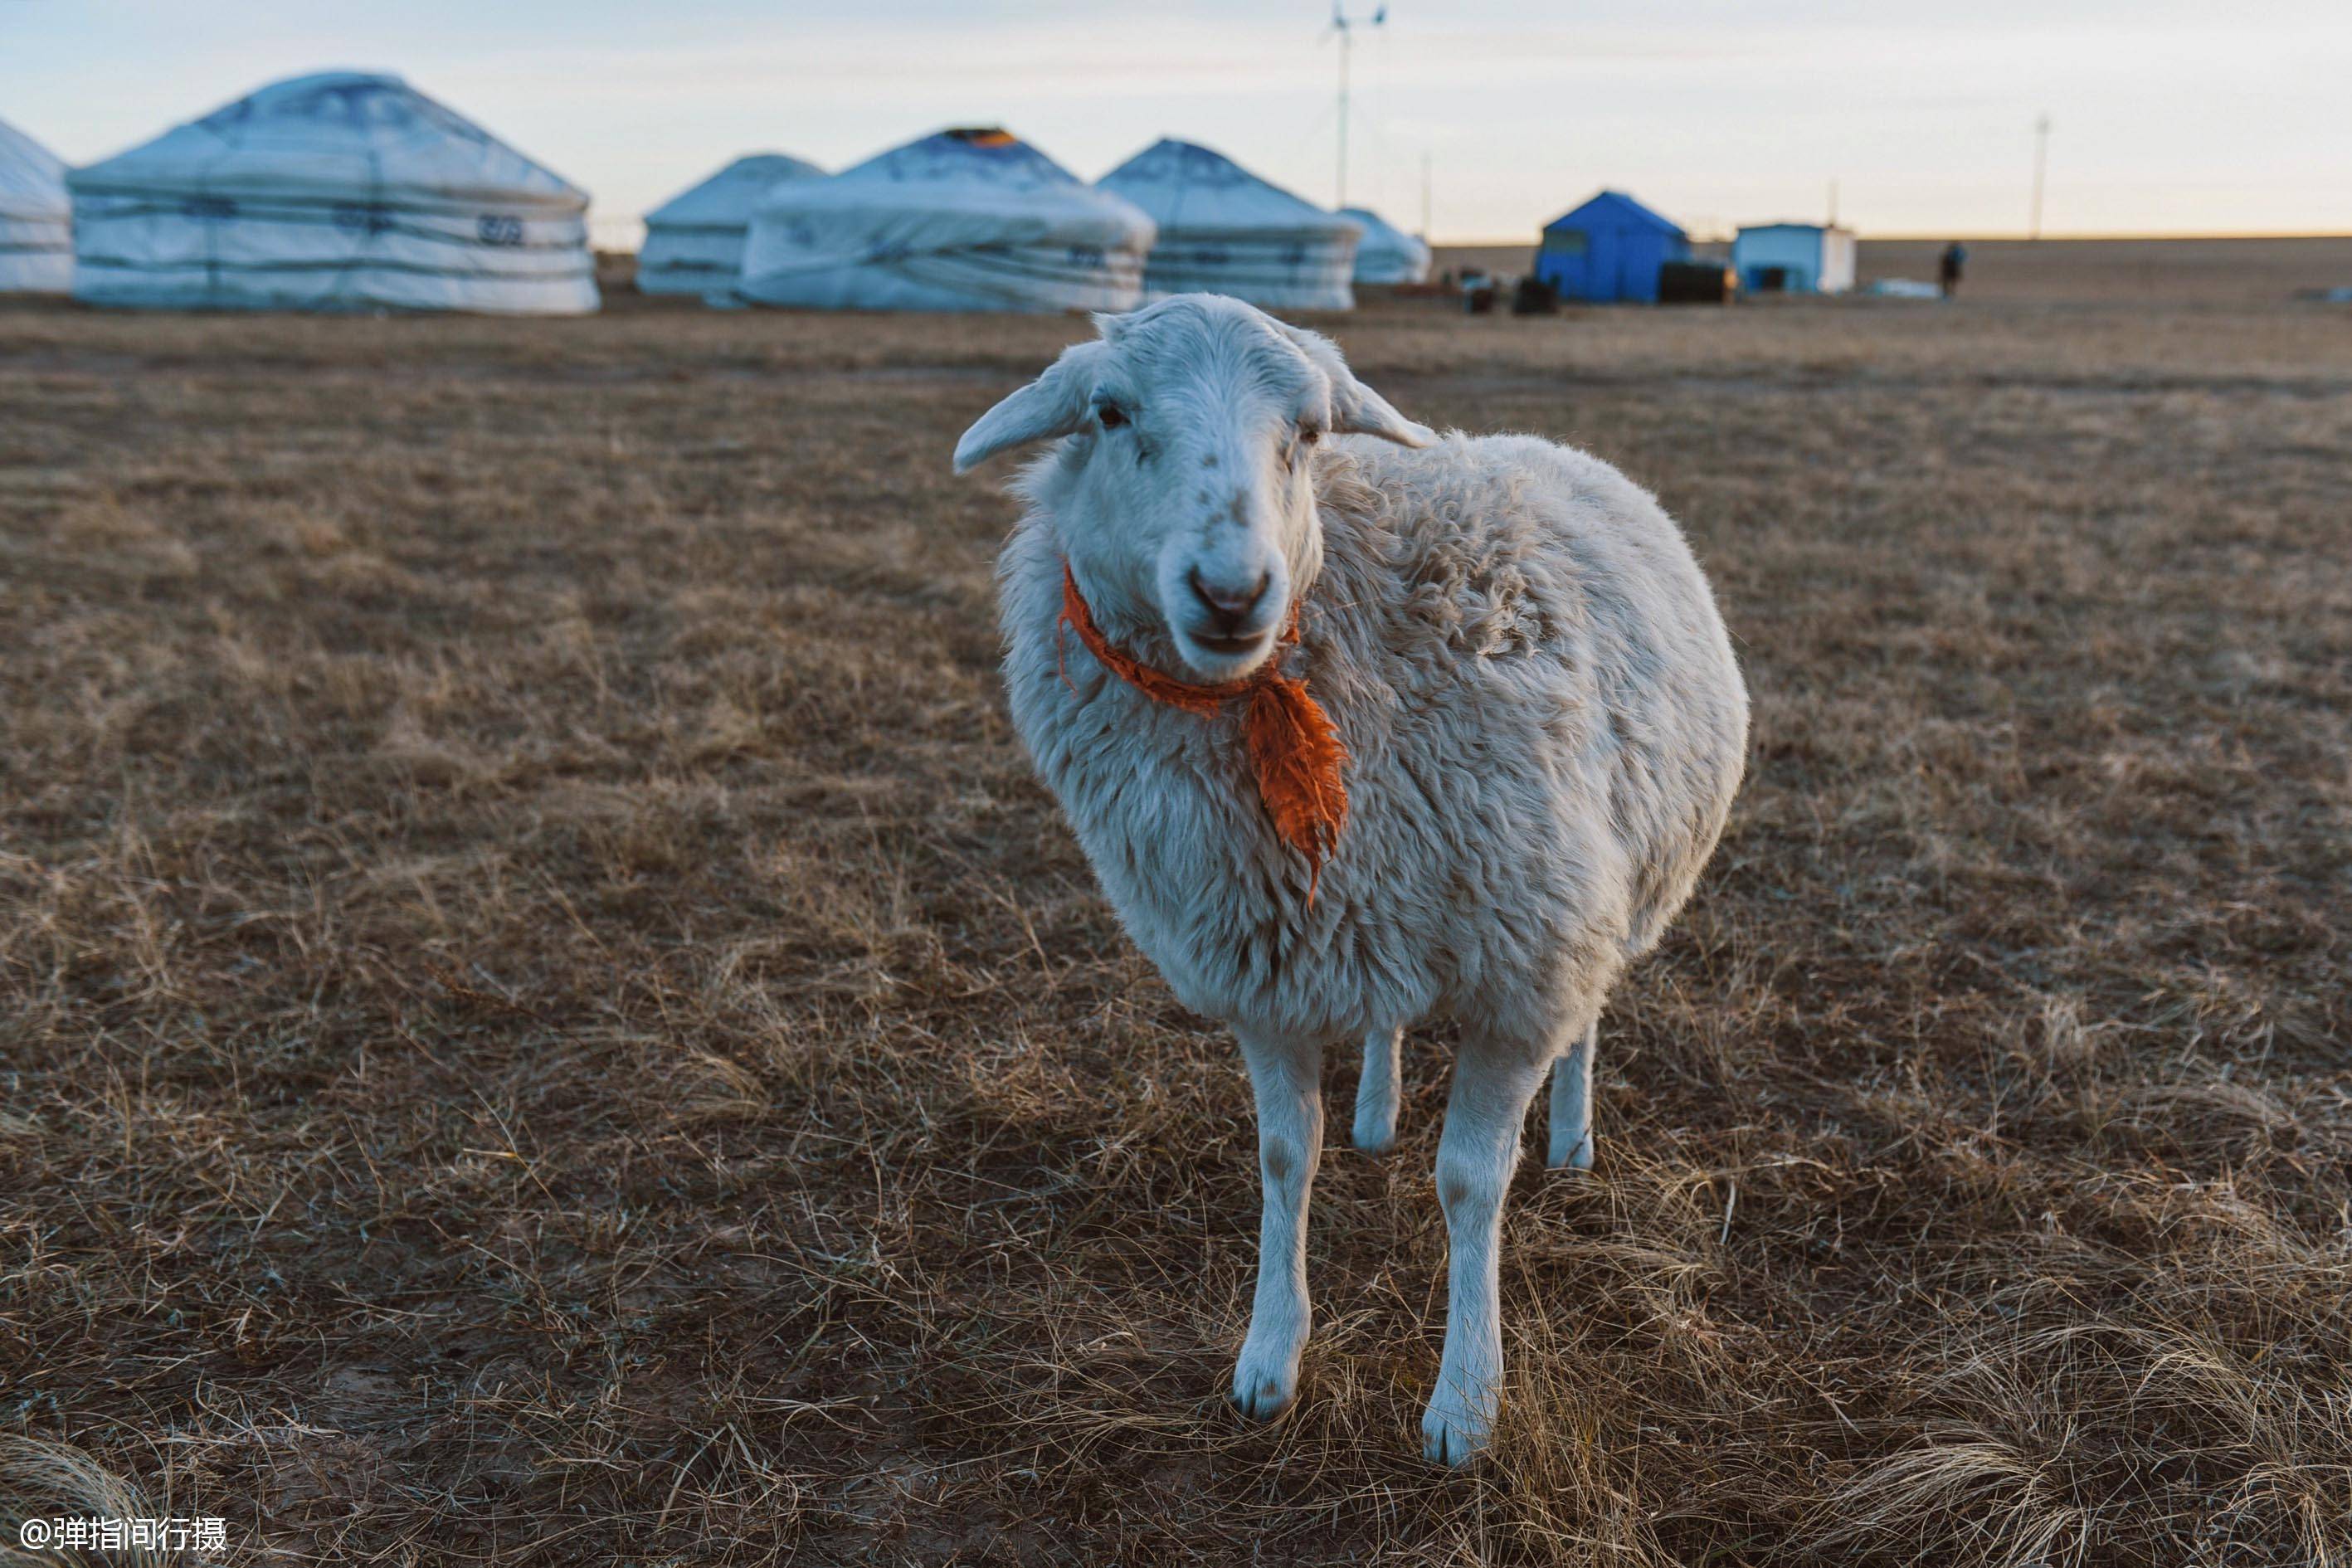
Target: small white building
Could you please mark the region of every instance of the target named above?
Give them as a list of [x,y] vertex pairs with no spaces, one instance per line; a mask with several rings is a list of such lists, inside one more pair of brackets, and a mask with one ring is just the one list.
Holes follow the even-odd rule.
[[1741,290],[1748,293],[1843,293],[1853,289],[1855,281],[1855,237],[1853,231],[1833,226],[1800,223],[1779,223],[1740,227],[1732,248],[1732,265]]

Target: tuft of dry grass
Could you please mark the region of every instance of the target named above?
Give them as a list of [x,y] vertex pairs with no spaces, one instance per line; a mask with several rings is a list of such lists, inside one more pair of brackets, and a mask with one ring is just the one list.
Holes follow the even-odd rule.
[[1318,1316],[1300,1407],[1271,1429],[1243,1425],[1220,1397],[1246,1314],[1256,1198],[1248,1094],[1229,1047],[1129,951],[1011,736],[995,685],[990,561],[1010,506],[946,467],[961,426],[1082,328],[1069,321],[845,320],[637,308],[576,323],[0,317],[0,1503],[223,1514],[239,1560],[345,1563],[1498,1563],[2005,1565],[2341,1564],[2352,1560],[2352,1089],[2345,981],[2352,912],[2352,351],[2338,317],[2296,306],[1843,308],[1473,321],[1400,300],[1335,325],[1360,367],[1420,419],[1557,435],[1618,461],[1686,521],[1723,595],[1759,704],[1750,784],[1696,903],[1604,1025],[1598,1174],[1521,1173],[1506,1224],[1512,1390],[1494,1463],[1461,1478],[1424,1468],[1411,1437],[1438,1355],[1444,1237],[1427,1173],[1443,1094],[1444,1037],[1413,1041],[1400,1151],[1327,1158],[1309,1244]]
[[[21,1540],[19,1527],[24,1520],[90,1519],[121,1521],[170,1519],[169,1510],[153,1504],[133,1485],[105,1468],[80,1448],[63,1442],[0,1435],[0,1519],[9,1526],[0,1536],[0,1564],[9,1568],[36,1568],[49,1563],[77,1564],[98,1557],[75,1548],[27,1547]],[[106,1560],[123,1568],[144,1568],[173,1563],[183,1554],[134,1540],[125,1550],[108,1553]]]

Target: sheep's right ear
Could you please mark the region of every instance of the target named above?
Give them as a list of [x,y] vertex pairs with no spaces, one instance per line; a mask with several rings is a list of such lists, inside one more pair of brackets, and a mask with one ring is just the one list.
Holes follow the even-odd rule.
[[1335,432],[1366,434],[1409,447],[1423,448],[1435,445],[1439,438],[1433,430],[1405,417],[1375,391],[1356,378],[1335,343],[1319,333],[1276,321],[1274,324],[1306,353],[1311,362],[1325,373],[1330,384]]
[[1107,344],[1091,341],[1071,346],[1034,382],[1005,397],[966,431],[954,449],[954,471],[963,474],[996,453],[1034,442],[1070,435],[1084,426],[1088,415]]

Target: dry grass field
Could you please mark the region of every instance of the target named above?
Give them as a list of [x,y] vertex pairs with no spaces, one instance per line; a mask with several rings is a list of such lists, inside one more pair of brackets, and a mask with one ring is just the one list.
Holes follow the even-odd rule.
[[1460,1477],[1423,1467],[1414,1434],[1440,1343],[1444,1235],[1431,1184],[1445,1042],[1415,1038],[1399,1152],[1326,1157],[1309,1251],[1318,1318],[1299,1407],[1270,1429],[1243,1424],[1222,1397],[1247,1310],[1257,1198],[1248,1093],[1234,1051],[1129,948],[1010,732],[995,679],[991,559],[1011,504],[947,465],[962,426],[1081,330],[1072,321],[814,318],[630,303],[589,321],[132,319],[22,306],[0,315],[0,1512],[221,1514],[238,1563],[1514,1563],[2289,1567],[2352,1561],[2352,312],[2189,297],[2174,304],[2000,300],[1466,320],[1431,301],[1385,301],[1329,326],[1372,383],[1429,423],[1546,432],[1618,462],[1685,520],[1723,598],[1758,702],[1749,783],[1699,897],[1603,1024],[1598,1172],[1583,1180],[1522,1169],[1506,1226],[1510,1399],[1493,1462]]

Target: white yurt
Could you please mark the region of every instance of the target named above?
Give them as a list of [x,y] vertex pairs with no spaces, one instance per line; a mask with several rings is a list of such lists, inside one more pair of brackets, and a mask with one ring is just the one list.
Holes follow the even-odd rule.
[[70,289],[73,272],[70,202],[65,184],[66,164],[44,146],[5,122],[0,121],[0,292],[64,293]]
[[1153,238],[1152,223],[1129,203],[1085,184],[1037,150],[999,129],[945,130],[888,152],[829,179],[790,183],[772,190],[755,205],[735,299],[775,306],[881,310],[1121,311],[1140,303],[1143,266]]
[[731,288],[740,273],[752,206],[772,188],[788,182],[823,178],[823,169],[785,154],[769,153],[744,155],[646,215],[646,234],[637,259],[636,286],[641,292],[655,294],[701,294]]
[[93,305],[174,309],[349,310],[410,310],[575,315],[599,305],[585,223],[587,195],[393,75],[335,72],[281,80],[134,149],[70,174],[78,251],[74,294]]
[[1354,220],[1365,230],[1356,252],[1353,274],[1354,283],[1379,285],[1416,284],[1427,280],[1433,262],[1431,247],[1422,239],[1394,227],[1369,208],[1350,207],[1341,209],[1341,216]]
[[1148,298],[1198,291],[1231,295],[1270,309],[1346,310],[1354,304],[1350,284],[1360,226],[1354,220],[1326,211],[1261,179],[1211,149],[1171,139],[1159,142],[1103,178],[1096,187],[1132,201],[1158,224],[1159,237],[1145,276]]

